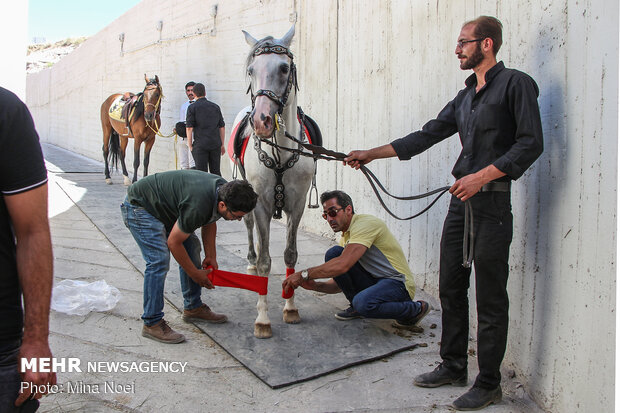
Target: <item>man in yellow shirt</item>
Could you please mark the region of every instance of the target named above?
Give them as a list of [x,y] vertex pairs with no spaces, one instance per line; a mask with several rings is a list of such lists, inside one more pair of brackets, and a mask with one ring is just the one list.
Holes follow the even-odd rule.
[[[416,325],[428,314],[430,307],[426,301],[413,301],[415,290],[413,278],[401,246],[382,220],[370,215],[356,214],[350,196],[342,191],[336,190],[322,193],[323,216],[334,232],[343,232],[338,246],[331,247],[325,254],[325,263],[290,275],[282,284],[284,289],[302,287],[306,289],[331,294],[342,292],[349,301],[351,306],[335,315],[338,320],[348,320],[365,317],[370,318],[396,319],[395,327],[410,328]],[[316,279],[329,279],[318,283]]]

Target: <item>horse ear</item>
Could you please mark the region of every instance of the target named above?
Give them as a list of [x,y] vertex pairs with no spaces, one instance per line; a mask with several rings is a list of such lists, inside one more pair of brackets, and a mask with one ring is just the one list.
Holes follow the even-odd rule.
[[149,80],[146,74],[144,74],[145,82],[148,83],[149,81]]
[[155,77],[155,80],[158,85],[159,83],[159,79],[157,74]]
[[242,30],[243,33],[245,37],[246,42],[252,47],[258,42],[258,40],[254,38],[254,37],[244,30]]
[[290,45],[292,41],[292,39],[295,33],[295,24],[292,25],[292,26],[286,34],[280,39],[280,43],[286,47],[288,48]]

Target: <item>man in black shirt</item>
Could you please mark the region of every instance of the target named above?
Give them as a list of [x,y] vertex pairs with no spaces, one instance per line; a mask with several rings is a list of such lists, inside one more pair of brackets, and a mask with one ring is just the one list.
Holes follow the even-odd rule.
[[186,121],[188,142],[189,147],[195,160],[196,168],[205,172],[209,172],[221,176],[220,166],[221,156],[225,154],[225,125],[221,111],[218,105],[206,99],[206,92],[203,84],[198,83],[194,85],[193,91],[197,100],[188,108]]
[[397,156],[402,160],[407,160],[458,132],[463,147],[452,172],[456,180],[450,189],[452,197],[441,240],[439,288],[442,312],[441,364],[433,371],[416,377],[413,384],[423,387],[436,387],[446,384],[465,386],[467,382],[468,304],[467,293],[471,269],[463,266],[463,244],[465,201],[470,201],[474,216],[474,262],[476,270],[476,293],[478,316],[478,359],[480,372],[472,388],[452,404],[458,410],[477,410],[502,400],[500,367],[506,348],[508,321],[508,299],[507,290],[509,248],[512,238],[512,219],[510,195],[510,182],[520,177],[543,152],[543,141],[541,121],[537,100],[538,88],[534,80],[525,73],[505,68],[503,62],[496,62],[496,55],[502,43],[502,25],[495,17],[482,16],[463,25],[455,52],[463,70],[473,69],[474,73],[465,82],[466,87],[432,120],[425,124],[422,129],[385,145],[368,150],[351,152],[344,161],[356,168],[375,159]]
[[26,106],[12,93],[0,87],[0,213],[0,412],[36,411],[39,400],[48,388],[56,383],[56,373],[27,370],[22,371],[20,378],[19,359],[33,360],[38,366],[39,358],[52,358],[48,342],[50,300],[51,296],[53,259],[47,207],[47,173],[37,133],[31,116]]

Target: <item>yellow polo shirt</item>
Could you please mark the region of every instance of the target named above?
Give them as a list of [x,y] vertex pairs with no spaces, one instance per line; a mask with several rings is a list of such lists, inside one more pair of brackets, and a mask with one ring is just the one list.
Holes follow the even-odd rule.
[[354,214],[348,230],[342,234],[339,243],[343,248],[350,243],[363,245],[369,249],[362,256],[359,261],[363,268],[376,278],[390,278],[402,280],[413,301],[415,294],[415,285],[413,277],[401,246],[382,220],[371,215],[363,214]]

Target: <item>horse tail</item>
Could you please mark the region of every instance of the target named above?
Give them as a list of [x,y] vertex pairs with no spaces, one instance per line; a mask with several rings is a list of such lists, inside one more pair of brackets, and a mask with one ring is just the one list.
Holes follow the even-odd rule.
[[118,161],[121,155],[120,142],[120,138],[117,132],[113,129],[110,136],[110,141],[109,152],[110,164],[115,168],[113,169],[118,170]]

